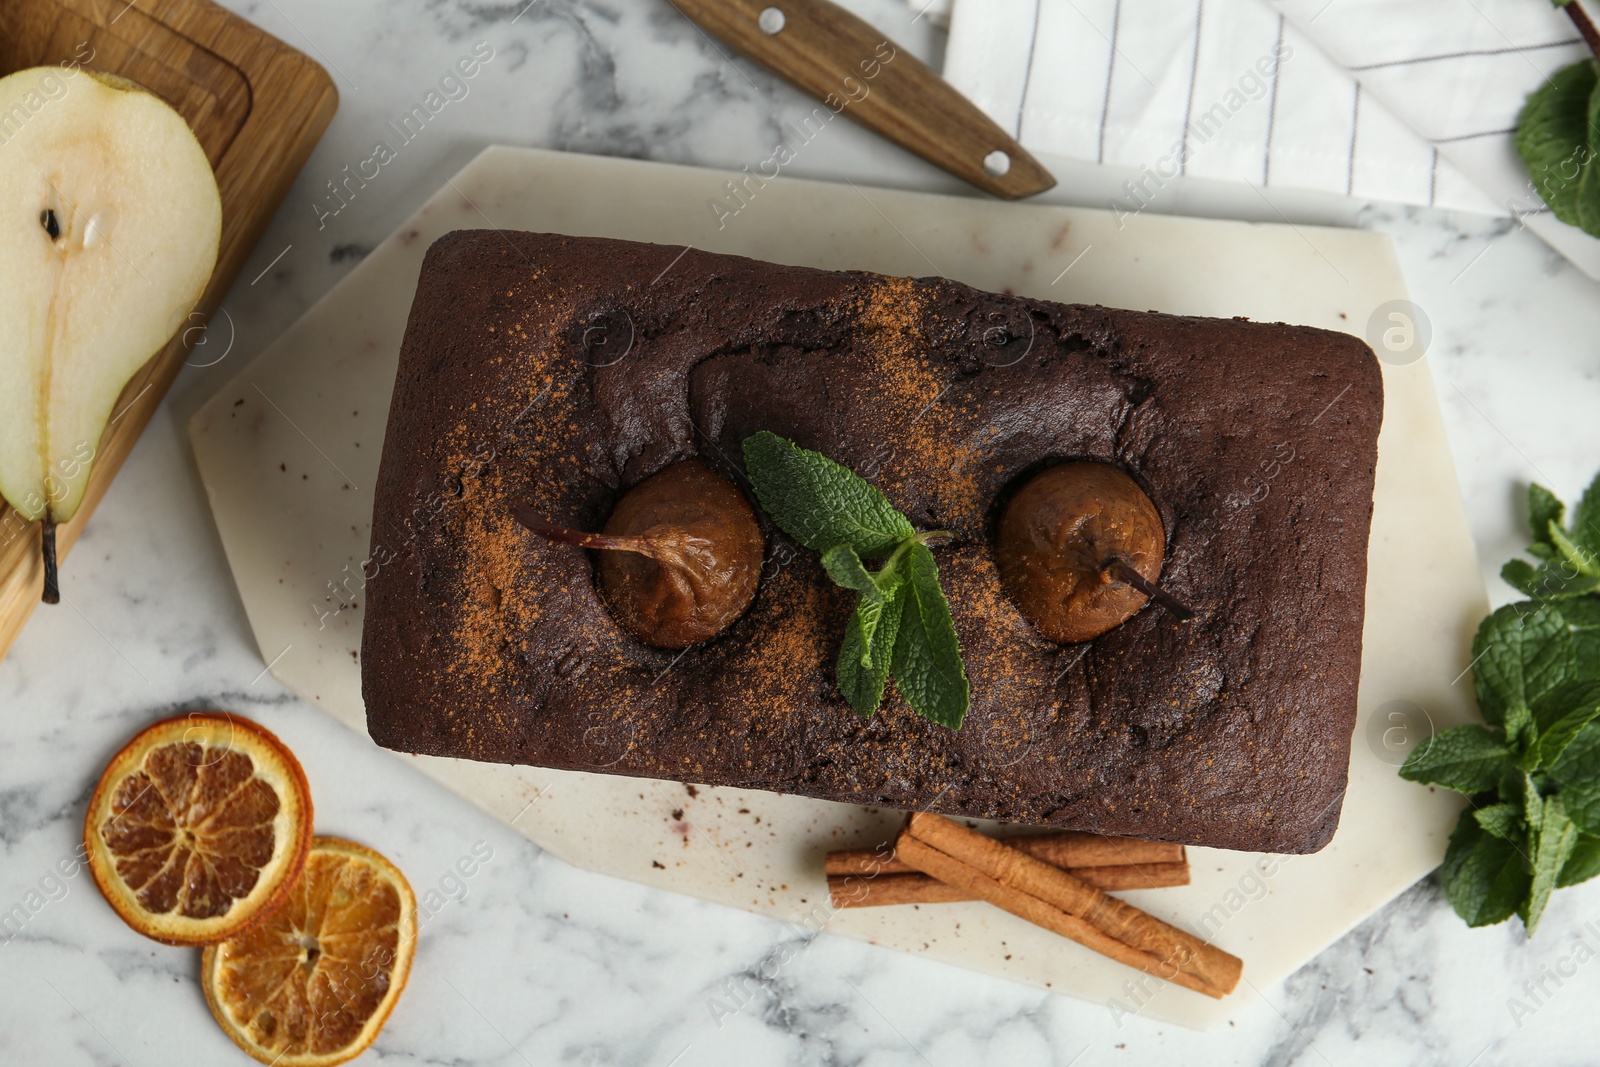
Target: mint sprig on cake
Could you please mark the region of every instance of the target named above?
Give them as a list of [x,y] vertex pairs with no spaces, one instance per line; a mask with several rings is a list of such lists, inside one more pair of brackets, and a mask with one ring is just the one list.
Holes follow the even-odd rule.
[[[920,532],[873,486],[845,466],[766,430],[746,438],[742,445],[747,471],[759,503],[781,530],[803,546],[821,553],[823,567],[835,584],[857,592],[856,606],[843,637],[836,672],[839,689],[859,716],[870,718],[880,706],[889,677],[893,677],[902,696],[919,715],[951,729],[959,729],[970,706],[970,690],[951,613],[928,542],[951,536],[945,531]],[[876,572],[867,569],[868,559],[884,560]]]

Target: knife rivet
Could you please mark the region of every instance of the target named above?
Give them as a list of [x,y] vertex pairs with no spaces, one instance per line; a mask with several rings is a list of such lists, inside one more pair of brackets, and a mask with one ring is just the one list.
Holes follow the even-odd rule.
[[1011,160],[1008,154],[1001,150],[995,150],[984,157],[982,164],[985,171],[993,177],[1002,177],[1010,171]]
[[758,26],[765,33],[769,35],[776,35],[784,29],[786,24],[786,18],[782,10],[776,7],[768,7],[761,11],[758,17]]

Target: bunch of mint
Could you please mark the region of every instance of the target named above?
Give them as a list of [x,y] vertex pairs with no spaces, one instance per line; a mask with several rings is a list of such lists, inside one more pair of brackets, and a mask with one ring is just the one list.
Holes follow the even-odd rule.
[[1509,561],[1501,572],[1506,581],[1531,598],[1499,608],[1479,626],[1472,647],[1475,695],[1485,724],[1446,730],[1412,753],[1399,772],[1407,780],[1446,787],[1472,798],[1449,842],[1440,875],[1449,901],[1469,926],[1493,925],[1517,913],[1531,936],[1554,890],[1600,875],[1600,594],[1600,476],[1583,496],[1570,529],[1564,527],[1565,505],[1539,485],[1530,486],[1529,509],[1535,540],[1528,552],[1542,562],[1536,567],[1523,559]]
[[[970,692],[951,615],[927,541],[949,535],[942,532],[918,533],[877,489],[844,466],[764,430],[745,439],[742,446],[747,472],[759,503],[779,527],[799,544],[821,553],[824,568],[834,583],[858,593],[855,611],[844,634],[836,672],[838,686],[852,708],[865,719],[876,712],[891,672],[902,695],[917,714],[952,729],[959,729],[970,704]],[[863,560],[887,557],[877,572],[868,570]]]
[[[1558,219],[1600,238],[1600,164],[1595,157],[1600,151],[1600,80],[1596,59],[1586,59],[1556,72],[1529,97],[1520,116],[1515,138],[1516,149],[1527,167],[1535,189]],[[1572,0],[1553,0],[1555,6],[1565,9],[1593,49],[1600,43],[1600,38],[1582,8]]]

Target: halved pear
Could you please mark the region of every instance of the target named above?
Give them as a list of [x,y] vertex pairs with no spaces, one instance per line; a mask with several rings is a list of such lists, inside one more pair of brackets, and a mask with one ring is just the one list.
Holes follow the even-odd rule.
[[[46,523],[47,570],[53,571],[53,524],[69,521],[81,503],[112,406],[129,379],[177,332],[199,299],[215,267],[221,231],[221,204],[215,178],[202,147],[183,118],[161,99],[123,78],[44,66],[0,77],[0,493],[23,518]],[[46,599],[54,592],[54,573],[48,573]]]

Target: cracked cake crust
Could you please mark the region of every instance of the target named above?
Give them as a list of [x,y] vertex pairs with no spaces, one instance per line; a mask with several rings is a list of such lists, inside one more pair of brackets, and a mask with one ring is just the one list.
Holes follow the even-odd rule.
[[[548,235],[463,230],[440,239],[427,255],[403,346],[377,491],[372,557],[390,560],[369,583],[361,663],[370,734],[398,751],[766,789],[859,803],[1251,850],[1309,853],[1327,844],[1337,825],[1356,706],[1381,380],[1371,349],[1352,336],[1309,328],[1067,306],[986,293],[949,281],[809,270],[647,244]],[[598,530],[621,491],[677,460],[695,456],[747,490],[739,443],[764,428],[821,451],[869,478],[920,528],[955,532],[936,552],[972,684],[972,709],[959,733],[918,718],[891,687],[877,716],[861,721],[833,687],[833,667],[852,597],[761,515],[768,556],[754,605],[722,635],[681,654],[644,647],[616,624],[596,592],[587,553],[524,533],[509,510],[522,502],[560,524]],[[1183,625],[1150,606],[1091,643],[1057,646],[1034,631],[999,588],[992,530],[1008,488],[1049,462],[1082,458],[1116,463],[1146,488],[1168,533],[1162,582],[1199,615]]]

